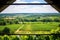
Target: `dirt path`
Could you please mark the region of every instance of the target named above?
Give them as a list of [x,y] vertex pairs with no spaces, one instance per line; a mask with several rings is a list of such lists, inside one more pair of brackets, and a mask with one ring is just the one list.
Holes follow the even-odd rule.
[[[30,22],[29,24],[22,25],[22,26],[18,28],[15,32],[15,34],[50,34],[50,32],[48,31],[32,31]],[[23,27],[25,27],[24,32],[23,30],[19,30],[23,28]],[[26,25],[27,26],[25,26],[25,25]]]
[[24,25],[22,25],[22,26],[18,28],[15,32],[15,33],[19,32],[20,29],[24,27]]

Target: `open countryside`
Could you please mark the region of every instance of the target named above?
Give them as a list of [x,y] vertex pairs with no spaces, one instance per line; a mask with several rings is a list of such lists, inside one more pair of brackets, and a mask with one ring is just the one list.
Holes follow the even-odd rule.
[[[8,33],[8,34],[50,34],[56,32],[54,30],[56,30],[60,28],[60,16],[59,16],[60,14],[59,13],[12,13],[12,14],[0,14],[0,33]],[[8,30],[5,29],[8,29]],[[60,31],[57,31],[60,32]],[[9,30],[9,31],[8,31]]]

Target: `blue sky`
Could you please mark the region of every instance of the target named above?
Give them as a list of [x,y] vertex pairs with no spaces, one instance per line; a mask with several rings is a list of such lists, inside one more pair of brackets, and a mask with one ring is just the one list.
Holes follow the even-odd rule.
[[43,0],[16,0],[15,4],[16,3],[48,3]]
[[46,2],[43,0],[22,0],[20,1],[30,2],[35,1],[42,2]]

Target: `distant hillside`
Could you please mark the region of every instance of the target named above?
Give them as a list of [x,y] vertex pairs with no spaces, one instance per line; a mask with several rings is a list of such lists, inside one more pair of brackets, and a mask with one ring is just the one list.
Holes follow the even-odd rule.
[[32,16],[30,17],[35,16],[60,16],[60,13],[13,13],[9,14],[11,13],[7,14],[6,13],[4,14],[0,14],[0,17],[5,16],[29,16],[27,17]]

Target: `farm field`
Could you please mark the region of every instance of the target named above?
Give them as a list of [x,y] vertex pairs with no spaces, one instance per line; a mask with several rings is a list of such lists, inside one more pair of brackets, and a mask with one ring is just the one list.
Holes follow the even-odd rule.
[[[19,32],[19,34],[24,33],[24,35],[27,31],[29,33],[30,31],[33,35],[33,33],[38,32],[36,33],[43,31],[43,32],[46,31],[51,31],[52,29],[56,29],[60,23],[58,22],[50,22],[46,23],[45,21],[45,23],[41,22],[24,22],[24,24],[14,24],[2,26],[0,26],[0,30],[2,30],[6,27],[10,28],[11,32],[15,33],[14,32],[16,33],[14,34],[18,34]],[[17,32],[14,31],[19,30]],[[21,29],[19,29],[19,28],[20,28]],[[23,32],[20,32],[21,31]]]
[[[40,22],[26,22],[23,24],[24,25],[20,27],[21,29],[18,29],[20,30],[15,33],[18,34],[16,33],[21,34],[44,34],[42,33],[46,32],[46,34],[50,34],[50,31],[54,29],[54,30],[59,27],[58,26],[60,23],[58,22],[50,22],[46,23]],[[22,27],[23,28],[21,28],[21,27]]]
[[[57,13],[51,14],[40,14],[34,13],[36,14],[31,13],[27,14],[29,13],[19,13],[21,14],[17,13],[15,14],[0,14],[0,33],[4,34],[2,33],[7,34],[7,33],[12,34],[51,34],[51,30],[53,32],[55,32],[55,30],[59,32],[60,26],[60,14],[55,14]],[[58,29],[57,30],[57,28],[58,28]]]
[[6,27],[8,27],[11,31],[13,34],[15,30],[16,31],[21,25],[22,24],[12,24],[10,25],[0,26],[0,31],[4,29]]
[[[58,22],[47,22],[49,23],[43,22],[45,23],[41,22],[27,22],[29,23],[25,23],[23,28],[20,30],[25,30],[30,31],[28,30],[35,31],[48,31],[54,29],[56,29],[60,23]],[[30,29],[29,30],[29,28],[30,28]]]

